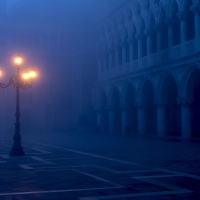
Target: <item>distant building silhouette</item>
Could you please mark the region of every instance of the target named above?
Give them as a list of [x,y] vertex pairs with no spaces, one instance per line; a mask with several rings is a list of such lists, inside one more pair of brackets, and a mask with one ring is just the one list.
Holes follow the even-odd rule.
[[[31,90],[27,91],[21,91],[21,124],[22,130],[27,131],[35,130],[38,131],[64,131],[78,125],[78,120],[81,113],[75,114],[76,109],[75,102],[74,82],[75,78],[74,59],[80,52],[79,37],[78,33],[81,25],[80,21],[83,13],[77,11],[77,18],[71,18],[70,12],[74,12],[73,9],[77,9],[75,4],[69,1],[51,0],[17,0],[19,1],[0,0],[0,23],[1,29],[0,36],[0,47],[1,51],[0,58],[0,66],[5,73],[2,81],[8,81],[8,79],[15,71],[12,61],[13,56],[19,53],[26,59],[22,69],[33,66],[39,71],[39,75]],[[13,131],[15,101],[13,88],[5,90],[1,89],[0,94],[1,101],[0,128],[4,132],[9,131]],[[87,67],[88,63],[84,61],[83,65]],[[74,6],[72,9],[69,5]]]

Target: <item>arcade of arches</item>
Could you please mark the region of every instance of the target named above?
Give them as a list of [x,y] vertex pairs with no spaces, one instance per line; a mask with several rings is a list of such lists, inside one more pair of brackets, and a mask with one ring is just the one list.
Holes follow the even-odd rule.
[[106,132],[128,134],[144,134],[160,136],[170,136],[186,138],[200,138],[200,73],[200,7],[199,0],[161,0],[157,1],[143,0],[131,0],[117,9],[104,16],[98,26],[97,48],[98,68],[98,81],[95,87],[95,103],[97,114],[97,128],[102,132]]
[[146,77],[140,77],[137,79],[131,79],[128,81],[112,84],[100,88],[99,93],[99,98],[97,114],[97,125],[99,131],[104,132],[127,134],[170,136],[186,138],[200,138],[200,122],[199,124],[200,116],[200,66],[196,62],[195,64],[184,67],[184,72],[181,77],[178,72],[168,70],[160,73],[157,79],[152,76]]

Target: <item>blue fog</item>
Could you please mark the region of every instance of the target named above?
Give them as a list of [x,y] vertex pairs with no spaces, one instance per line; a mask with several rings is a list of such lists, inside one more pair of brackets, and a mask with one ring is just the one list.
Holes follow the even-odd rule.
[[[33,0],[9,0],[5,1],[1,1],[1,26],[2,28],[1,39],[2,52],[1,57],[1,67],[3,71],[2,81],[7,82],[9,78],[15,71],[12,61],[13,57],[19,52],[24,58],[24,62],[22,71],[26,68],[33,66],[38,70],[38,76],[32,89],[21,91],[21,124],[22,131],[32,131],[36,130],[45,131],[63,131],[77,129],[79,118],[83,111],[91,106],[91,102],[82,102],[88,101],[92,86],[97,76],[97,71],[94,50],[95,52],[96,29],[94,26],[96,20],[94,16],[95,11],[94,6],[95,0],[87,0],[83,1],[79,0]],[[2,133],[13,132],[14,112],[15,100],[13,87],[1,92],[2,98],[6,105],[1,108],[8,111],[5,112],[6,118],[2,115]],[[80,97],[76,97],[77,93],[82,93]],[[84,73],[84,80],[82,80],[81,74]],[[87,99],[82,101],[82,97]],[[82,108],[83,103],[86,108]]]
[[[187,59],[198,52],[199,39],[198,16],[194,15],[198,6],[187,0],[183,7],[175,0],[169,5],[159,1],[138,1],[72,0],[1,0],[1,48],[0,63],[3,73],[2,80],[6,81],[16,71],[11,59],[18,53],[24,56],[23,70],[32,66],[38,71],[38,75],[31,90],[21,90],[21,130],[27,132],[42,131],[46,132],[67,131],[79,131],[106,132],[131,135],[138,134],[147,134],[155,136],[164,136],[184,138],[199,138],[200,127],[198,123],[200,115],[199,97],[198,93],[199,85],[199,74],[196,57],[192,62]],[[13,112],[15,104],[13,88],[1,91],[2,107],[2,120],[1,124],[2,134],[11,133],[15,130],[13,126],[14,117]]]
[[[0,0],[0,127],[0,199],[49,199],[59,200],[64,199],[71,200],[76,198],[81,200],[114,199],[154,199],[191,200],[200,199],[200,148],[199,144],[200,132],[200,0]],[[14,64],[14,58],[18,54],[18,62]],[[24,58],[21,66],[20,58],[19,53]],[[36,78],[32,77],[36,71]]]

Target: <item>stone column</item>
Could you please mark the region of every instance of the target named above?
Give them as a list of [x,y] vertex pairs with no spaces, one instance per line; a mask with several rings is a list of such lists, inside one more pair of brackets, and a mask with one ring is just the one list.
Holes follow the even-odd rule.
[[98,58],[98,80],[100,80],[102,76],[103,67],[102,62],[102,58],[100,55]]
[[118,46],[115,46],[115,67],[119,66],[119,61],[118,63],[119,59],[119,50]]
[[190,99],[183,99],[179,100],[179,102],[181,106],[181,126],[182,134],[182,138],[190,138],[191,136],[191,106],[192,100]]
[[104,73],[106,69],[106,63],[107,65],[106,60],[106,53],[104,53],[103,56],[103,69]]
[[160,40],[162,39],[161,34],[161,24],[156,24],[155,27],[157,31],[157,62],[160,63],[162,61],[161,48],[162,41]]
[[161,43],[162,45],[161,41],[162,43],[161,38],[162,40],[161,33],[161,24],[156,24],[157,36],[157,52],[161,51]]
[[126,64],[126,43],[123,43],[122,46],[122,66]]
[[112,49],[110,49],[109,54],[109,69],[113,68],[112,67]]
[[152,44],[152,31],[148,29],[147,31],[146,29],[147,43],[147,61],[148,59],[147,65],[150,66],[151,64],[151,58]]
[[133,59],[133,52],[134,50],[133,41],[131,38],[129,41],[129,47],[130,45],[129,52],[129,62],[132,63]]
[[195,25],[195,50],[198,51],[200,50],[200,45],[199,47],[200,43],[200,40],[199,42],[200,38],[200,6],[197,4],[195,4],[191,6],[191,11],[195,12],[194,13]]
[[141,43],[142,38],[142,34],[137,34],[136,37],[138,41],[138,68],[142,68],[142,41]]
[[115,121],[115,111],[113,107],[109,107],[108,110],[109,108],[109,133],[114,133]]
[[173,25],[172,27],[173,19],[171,18],[169,18],[165,20],[165,24],[166,22],[168,26],[168,56],[169,60],[171,58],[173,58],[172,52],[173,42]]
[[127,108],[128,110],[127,106],[122,106],[122,134],[126,134],[127,133],[126,130],[126,126],[127,128],[129,124],[128,123],[128,112]]
[[180,28],[181,44],[181,54],[182,56],[186,55],[186,23],[185,19],[186,17],[186,13],[183,11],[181,11],[177,14],[180,21],[181,29]]
[[166,135],[166,103],[162,102],[156,102],[157,110],[157,133],[159,137],[162,137]]
[[136,104],[136,106],[138,110],[138,134],[141,135],[145,134],[146,128],[146,122],[145,109],[145,105],[143,104]]
[[103,117],[102,110],[101,109],[97,109],[97,128],[99,132],[103,132]]

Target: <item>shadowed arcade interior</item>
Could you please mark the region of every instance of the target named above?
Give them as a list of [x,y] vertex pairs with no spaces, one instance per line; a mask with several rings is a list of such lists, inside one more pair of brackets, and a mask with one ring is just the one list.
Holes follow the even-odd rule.
[[125,134],[136,134],[137,132],[137,123],[138,125],[137,118],[137,110],[135,106],[135,95],[133,87],[131,84],[128,84],[128,86],[126,90],[125,97],[125,108],[123,108],[127,110],[127,118],[128,116],[127,122],[127,126],[125,126]]
[[100,110],[101,114],[100,117],[101,117],[99,126],[100,130],[99,131],[103,133],[105,132],[107,133],[109,129],[108,118],[109,114],[107,108],[107,100],[105,91],[103,91],[105,90],[101,91],[100,102]]
[[110,126],[109,128],[111,133],[116,132],[114,133],[118,133],[118,134],[122,132],[122,114],[120,106],[120,99],[119,92],[117,88],[118,87],[114,87],[114,88],[111,95],[111,107],[109,109],[109,122],[110,120],[109,126]]
[[192,73],[190,77],[189,84],[191,84],[189,88],[190,88],[189,93],[193,93],[193,101],[191,105],[191,127],[192,137],[196,138],[200,138],[200,104],[200,71],[199,69],[195,69]]
[[150,80],[146,80],[143,86],[142,91],[141,98],[143,103],[145,115],[145,125],[146,123],[145,131],[146,133],[151,135],[156,133],[156,106],[154,104],[154,89],[152,84]]
[[165,104],[166,102],[166,134],[169,136],[181,136],[181,115],[180,104],[178,104],[178,94],[177,85],[173,76],[169,74],[165,77],[162,89],[161,97],[164,102]]

